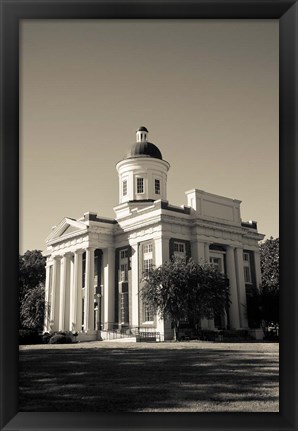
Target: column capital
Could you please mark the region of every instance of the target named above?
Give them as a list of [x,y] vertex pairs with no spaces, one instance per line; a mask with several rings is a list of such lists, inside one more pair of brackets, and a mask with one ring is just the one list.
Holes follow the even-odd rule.
[[95,251],[97,247],[93,246],[87,246],[85,249],[85,251],[94,252]]
[[82,255],[85,251],[84,249],[76,249],[76,251],[75,249],[73,253],[78,255]]
[[56,261],[58,261],[62,259],[62,255],[55,255],[54,257],[53,255],[53,260]]
[[67,251],[69,252],[65,252],[62,257],[67,257],[65,258],[70,257],[73,255],[73,252]]
[[236,247],[233,245],[227,245],[226,248],[227,252],[228,250],[232,250],[233,251]]

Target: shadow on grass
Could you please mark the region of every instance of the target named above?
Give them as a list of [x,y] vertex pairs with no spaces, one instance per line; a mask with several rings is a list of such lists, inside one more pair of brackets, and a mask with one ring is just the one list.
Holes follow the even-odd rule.
[[74,349],[69,348],[63,350],[29,350],[20,352],[19,381],[19,410],[40,412],[53,411],[117,412],[156,411],[182,411],[191,408],[198,412],[204,405],[207,410],[212,405],[235,403],[240,406],[245,405],[275,405],[275,412],[278,401],[278,355],[269,356],[258,352],[242,352],[238,350],[186,349],[173,350],[144,348],[140,350],[124,348]]

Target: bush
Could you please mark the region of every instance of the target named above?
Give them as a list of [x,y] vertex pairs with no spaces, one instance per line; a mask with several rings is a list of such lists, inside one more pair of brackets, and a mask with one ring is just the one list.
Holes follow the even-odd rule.
[[215,340],[218,335],[218,331],[208,330],[202,330],[200,331],[199,332],[199,339],[205,341],[215,341]]
[[51,337],[51,336],[52,335],[47,332],[45,332],[42,336],[42,341],[44,344],[48,344]]
[[52,344],[63,344],[72,343],[72,339],[71,337],[66,335],[62,333],[56,333],[58,334],[54,334],[49,340],[49,343]]
[[36,344],[40,344],[42,343],[42,339],[41,337],[37,331],[32,329],[20,329],[19,332],[19,344],[22,345]]

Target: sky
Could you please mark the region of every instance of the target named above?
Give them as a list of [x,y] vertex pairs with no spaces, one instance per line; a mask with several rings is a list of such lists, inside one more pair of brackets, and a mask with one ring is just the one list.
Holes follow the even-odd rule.
[[257,220],[259,233],[278,238],[279,179],[278,58],[278,20],[22,20],[20,31],[20,253],[35,249],[45,250],[45,240],[52,228],[65,217],[80,218],[87,211],[97,212],[101,216],[114,218],[113,208],[118,204],[118,175],[115,167],[135,141],[137,127],[146,126],[149,131],[149,141],[157,145],[171,166],[168,176],[168,200],[173,206],[186,204],[185,191],[195,188],[242,201],[241,216],[243,221]]

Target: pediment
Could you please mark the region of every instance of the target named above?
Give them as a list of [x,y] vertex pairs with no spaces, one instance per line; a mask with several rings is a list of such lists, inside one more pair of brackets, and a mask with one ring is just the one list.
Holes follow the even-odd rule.
[[83,221],[80,221],[69,218],[65,218],[55,227],[54,227],[52,231],[48,237],[47,236],[46,242],[52,242],[61,238],[66,237],[71,234],[74,233],[81,233],[85,231],[87,231],[88,227]]

